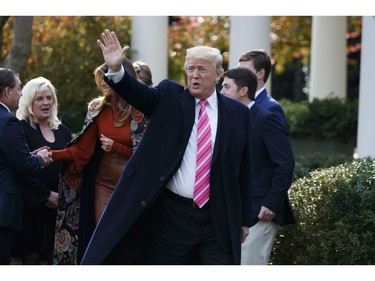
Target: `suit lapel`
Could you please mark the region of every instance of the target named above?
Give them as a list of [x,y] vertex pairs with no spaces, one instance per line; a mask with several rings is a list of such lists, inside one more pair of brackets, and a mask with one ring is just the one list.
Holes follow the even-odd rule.
[[186,147],[193,127],[195,118],[195,100],[193,96],[191,95],[187,89],[185,89],[180,96],[180,102],[182,109],[183,126],[182,131],[182,147]]
[[251,125],[252,125],[258,110],[258,106],[256,103],[252,105],[250,109],[250,119]]
[[[214,149],[213,151],[212,164],[215,162],[218,156],[219,152],[225,152],[228,146],[232,130],[235,127],[231,125],[234,119],[234,115],[235,111],[233,107],[229,103],[225,101],[221,95],[216,92],[218,101],[218,125]],[[183,140],[182,147],[186,147],[191,133],[192,128],[194,124],[195,114],[195,99],[186,88],[180,96],[182,110],[183,126]]]
[[213,151],[212,164],[216,161],[220,150],[224,154],[228,146],[232,130],[235,127],[230,124],[234,120],[234,108],[230,106],[230,103],[226,102],[224,98],[223,98],[221,94],[217,94],[218,104],[218,125],[214,149]]

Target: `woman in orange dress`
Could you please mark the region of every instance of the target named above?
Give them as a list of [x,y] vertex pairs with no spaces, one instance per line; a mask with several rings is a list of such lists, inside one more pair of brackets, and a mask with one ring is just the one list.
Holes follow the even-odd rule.
[[[56,227],[54,259],[54,264],[79,264],[90,238],[121,175],[123,168],[136,149],[139,142],[148,123],[147,119],[142,113],[131,106],[116,94],[106,83],[103,78],[107,66],[103,65],[94,70],[96,84],[101,91],[102,96],[94,99],[88,104],[88,109],[83,128],[80,134],[62,150],[51,150],[53,161],[60,161],[65,164],[60,176],[59,189],[59,203]],[[125,60],[124,66],[128,72],[137,77],[136,73],[130,60]]]

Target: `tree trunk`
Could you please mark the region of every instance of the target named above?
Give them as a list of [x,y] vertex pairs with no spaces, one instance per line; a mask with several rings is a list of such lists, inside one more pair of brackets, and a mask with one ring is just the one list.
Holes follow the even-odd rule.
[[[0,16],[0,54],[2,49],[3,35],[3,28],[9,18],[9,16]],[[0,55],[0,59],[2,59],[1,54]]]
[[32,33],[33,35],[32,28],[33,16],[15,16],[14,31],[14,39],[12,47],[9,53],[5,59],[3,63],[4,67],[12,69],[19,73],[21,77],[24,72],[29,57],[31,53]]

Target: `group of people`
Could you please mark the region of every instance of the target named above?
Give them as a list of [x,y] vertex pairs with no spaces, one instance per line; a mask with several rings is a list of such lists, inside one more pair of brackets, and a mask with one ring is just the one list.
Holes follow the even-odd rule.
[[[95,81],[103,96],[89,102],[82,132],[72,140],[70,132],[57,117],[57,99],[54,87],[46,78],[34,78],[23,88],[16,119],[10,112],[17,109],[20,96],[20,80],[13,71],[15,83],[2,78],[2,73],[10,70],[0,69],[0,110],[0,136],[8,126],[3,120],[13,121],[13,130],[18,131],[18,154],[22,153],[16,161],[1,137],[0,146],[0,202],[11,201],[5,194],[18,192],[18,207],[31,210],[22,216],[22,208],[17,208],[18,220],[13,226],[4,215],[5,207],[0,204],[0,246],[5,245],[9,248],[0,263],[8,265],[12,251],[11,241],[25,251],[25,261],[48,257],[48,264],[154,264],[158,265],[187,264],[267,264],[279,225],[295,223],[288,197],[294,166],[294,159],[288,136],[284,113],[279,103],[268,95],[265,85],[271,71],[271,60],[263,50],[252,50],[241,55],[238,67],[224,72],[222,67],[223,59],[218,49],[204,46],[188,48],[185,60],[186,88],[172,80],[164,80],[154,87],[149,66],[140,61],[132,63],[125,55],[129,47],[122,47],[114,31],[105,30],[97,42],[102,52],[105,63],[94,71]],[[40,229],[26,240],[24,234],[31,230],[30,223],[40,224]],[[21,169],[15,164],[21,161],[28,165]],[[215,87],[222,80],[221,93]],[[7,143],[15,142],[13,133]],[[38,243],[29,244],[34,237]],[[10,178],[7,184],[3,178]],[[59,195],[57,208],[57,191]]]
[[[21,263],[30,265],[43,264],[78,264],[80,250],[84,248],[119,178],[127,160],[135,150],[149,121],[142,113],[131,106],[106,85],[103,79],[103,74],[106,68],[104,63],[94,71],[95,82],[102,95],[90,101],[82,131],[73,141],[70,129],[64,125],[58,117],[58,102],[55,88],[49,80],[43,77],[32,78],[21,90],[21,82],[17,73],[9,69],[0,68],[0,133],[1,137],[0,201],[0,264],[9,264],[12,257],[21,258]],[[140,61],[133,65],[128,59],[123,65],[135,77],[152,85],[152,75],[148,65]],[[134,70],[141,65],[142,69]],[[16,117],[11,113],[16,111]]]
[[[126,166],[109,203],[98,224],[85,251],[81,264],[267,264],[272,245],[279,225],[293,223],[294,219],[288,197],[294,166],[294,158],[288,138],[283,110],[277,102],[268,95],[265,86],[271,70],[270,58],[262,51],[250,51],[241,55],[238,68],[223,73],[221,54],[218,49],[202,46],[187,49],[185,64],[187,89],[174,81],[164,80],[155,87],[146,87],[131,76],[121,64],[126,58],[127,47],[122,48],[115,33],[106,29],[98,43],[108,68],[104,79],[121,97],[150,117],[150,122],[139,147]],[[224,74],[222,94],[217,91],[216,85]]]

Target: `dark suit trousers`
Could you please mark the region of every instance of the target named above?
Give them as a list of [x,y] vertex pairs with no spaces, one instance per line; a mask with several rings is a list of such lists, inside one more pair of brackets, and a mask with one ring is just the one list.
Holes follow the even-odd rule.
[[12,231],[11,229],[0,226],[0,265],[10,265],[12,246]]
[[193,200],[182,197],[166,189],[161,196],[161,200],[151,234],[151,240],[150,251],[147,256],[146,264],[173,265],[200,264],[233,264],[233,259],[230,252],[226,252],[220,247],[216,237],[212,223],[212,216],[209,201],[201,210],[198,206],[193,206]]

